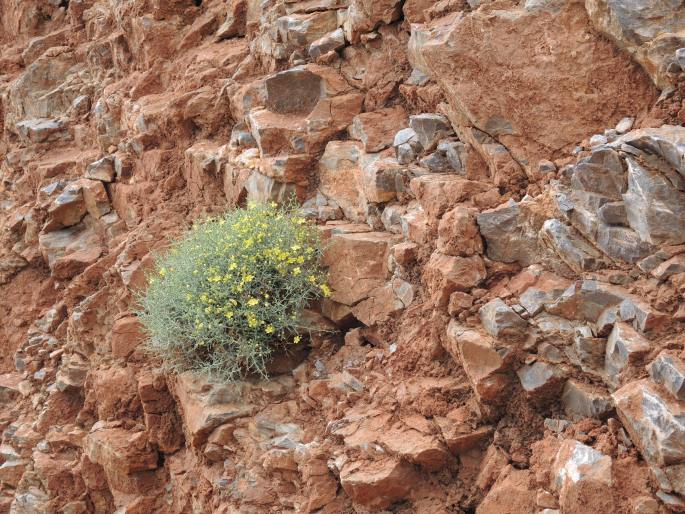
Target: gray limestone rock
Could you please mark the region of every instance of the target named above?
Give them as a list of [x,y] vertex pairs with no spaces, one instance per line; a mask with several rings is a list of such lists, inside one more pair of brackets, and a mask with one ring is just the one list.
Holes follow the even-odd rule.
[[609,394],[605,391],[598,387],[571,379],[566,382],[562,394],[561,400],[563,408],[567,415],[574,419],[592,418],[601,419],[606,419],[613,409],[613,402]]
[[605,370],[607,382],[614,386],[618,385],[620,381],[618,375],[629,366],[639,364],[641,361],[651,349],[649,341],[639,334],[628,324],[620,322],[615,324],[613,329],[607,341],[605,363]]
[[526,330],[529,324],[519,316],[516,312],[500,299],[496,298],[485,304],[479,311],[481,321],[486,331],[494,337],[507,339],[516,341],[520,341],[526,337]]
[[344,47],[346,43],[343,28],[339,28],[334,31],[325,35],[311,43],[309,47],[309,56],[315,59],[331,51],[336,51]]
[[663,350],[650,365],[648,369],[651,377],[654,382],[660,385],[670,393],[675,398],[681,401],[685,401],[685,363],[672,353]]
[[98,180],[105,182],[113,182],[115,177],[114,156],[108,155],[98,160],[91,163],[86,167],[85,174],[86,178]]
[[509,202],[494,209],[483,211],[476,216],[479,229],[487,244],[487,256],[494,260],[506,262],[517,262],[522,266],[529,266],[539,260],[539,253],[538,234],[529,223],[521,207],[521,203],[510,200]]
[[685,231],[681,230],[685,223],[685,192],[677,190],[667,178],[655,170],[644,167],[631,157],[627,158],[629,183],[627,193],[623,195],[628,220],[632,229],[636,231],[642,240],[654,244],[677,244],[685,242]]
[[597,227],[596,244],[605,254],[613,259],[628,262],[633,264],[639,261],[652,252],[654,248],[651,244],[641,240],[640,236],[632,229],[620,226],[612,226],[599,223]]
[[543,225],[541,232],[541,240],[557,254],[562,261],[572,269],[578,273],[585,271],[598,269],[602,264],[602,258],[600,253],[583,239],[575,230],[557,219],[548,219]]
[[416,133],[418,142],[420,143],[425,151],[432,151],[437,145],[439,140],[453,134],[453,130],[447,118],[443,115],[430,113],[425,113],[417,115],[412,115],[409,119],[409,125]]
[[562,388],[565,374],[559,366],[541,361],[537,361],[531,364],[523,366],[517,372],[523,390],[532,398],[538,400],[542,400],[552,398],[558,395]]
[[644,379],[629,383],[612,394],[618,415],[633,441],[640,450],[647,462],[654,466],[668,466],[685,463],[685,404],[671,397],[661,388],[648,379]]

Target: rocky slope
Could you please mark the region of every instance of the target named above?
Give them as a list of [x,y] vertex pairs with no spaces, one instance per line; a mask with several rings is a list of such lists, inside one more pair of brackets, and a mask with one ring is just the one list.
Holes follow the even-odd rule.
[[[685,5],[682,1],[585,0],[261,0],[0,0],[0,342],[2,346],[0,385],[0,512],[27,513],[470,513],[661,513],[685,510]],[[325,328],[296,353],[276,359],[271,379],[219,385],[197,376],[165,374],[140,344],[145,340],[131,308],[157,250],[199,218],[250,201],[281,201],[295,194],[324,237],[332,297],[313,307],[311,318]]]

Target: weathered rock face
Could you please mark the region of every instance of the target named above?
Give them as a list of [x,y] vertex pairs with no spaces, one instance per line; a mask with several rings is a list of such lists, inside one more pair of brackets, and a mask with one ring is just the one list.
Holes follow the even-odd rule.
[[609,37],[622,49],[631,55],[647,72],[657,86],[663,90],[675,80],[672,67],[676,62],[676,51],[685,45],[683,33],[685,26],[685,16],[682,3],[657,1],[641,3],[628,0],[586,0],[585,5],[589,16],[594,26]]
[[[78,1],[0,0],[0,513],[384,512],[583,513],[685,511],[683,322],[685,315],[685,62],[682,1],[574,0],[481,2],[477,0],[220,0]],[[310,328],[298,346],[273,358],[268,379],[250,376],[231,385],[166,369],[146,352],[146,334],[134,312],[156,255],[195,221],[254,201],[299,202],[302,216],[320,230],[331,296],[310,302],[300,321]]]
[[[410,52],[413,65],[435,79],[442,87],[460,125],[473,126],[501,141],[517,161],[531,166],[560,149],[576,143],[589,134],[616,123],[621,117],[649,106],[654,93],[645,75],[609,44],[593,33],[584,6],[580,2],[571,1],[526,8],[499,10],[484,8],[468,14],[458,12],[425,25],[413,25]],[[602,92],[593,91],[592,83],[603,83]],[[608,111],[615,117],[609,121],[599,113]],[[542,52],[540,44],[555,51]]]

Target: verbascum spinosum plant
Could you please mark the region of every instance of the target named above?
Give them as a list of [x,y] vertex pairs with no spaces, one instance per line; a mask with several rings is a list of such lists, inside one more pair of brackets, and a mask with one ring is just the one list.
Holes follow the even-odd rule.
[[171,245],[169,249],[157,257],[156,266],[149,278],[148,289],[138,297],[138,315],[149,336],[148,349],[161,357],[166,366],[173,370],[201,372],[220,380],[234,380],[249,374],[266,375],[268,361],[276,349],[299,344],[309,327],[303,326],[301,313],[312,301],[330,294],[325,273],[320,264],[322,248],[316,227],[307,223],[293,206],[280,207],[274,204],[254,204],[245,209],[233,210],[217,218],[197,223],[189,233]]

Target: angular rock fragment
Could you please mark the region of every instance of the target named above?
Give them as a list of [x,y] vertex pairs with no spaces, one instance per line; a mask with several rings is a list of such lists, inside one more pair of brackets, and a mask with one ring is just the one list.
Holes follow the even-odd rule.
[[55,277],[61,279],[70,278],[83,270],[98,259],[103,251],[100,237],[94,230],[82,224],[39,235],[39,248]]
[[436,436],[432,435],[426,434],[414,429],[393,429],[388,430],[381,436],[380,441],[390,452],[404,459],[421,466],[430,471],[437,471],[441,469],[446,465],[448,457],[448,451]]
[[580,514],[586,509],[583,499],[591,495],[602,503],[602,509],[609,509],[605,512],[611,512],[613,508],[613,501],[611,489],[613,482],[611,457],[575,440],[565,440],[561,445],[552,465],[553,484],[559,495],[559,503],[564,512]]
[[[469,329],[452,320],[448,326],[447,333],[447,350],[454,359],[460,362],[466,373],[479,401],[488,404],[500,404],[506,401],[511,385],[511,378],[508,372],[508,366],[503,356],[496,349],[493,343],[481,333]],[[505,357],[507,352],[502,352]]]
[[395,199],[399,191],[402,191],[403,178],[405,174],[405,168],[401,165],[393,158],[383,158],[376,154],[372,154],[362,158],[360,171],[358,180],[360,189],[365,201],[373,203],[384,203]]
[[114,156],[109,155],[89,164],[86,168],[85,173],[85,177],[90,179],[103,181],[104,182],[113,182],[115,177],[114,161],[115,161]]
[[651,377],[653,381],[664,388],[675,398],[681,401],[685,401],[685,364],[682,360],[672,353],[668,351],[662,351],[650,365],[648,369]]
[[515,341],[525,340],[528,323],[524,320],[505,303],[500,298],[496,298],[484,305],[479,311],[481,321],[486,331],[494,337]]
[[578,234],[570,227],[564,224],[560,220],[554,219],[549,219],[543,224],[541,234],[542,240],[546,242],[549,246],[570,268],[579,273],[585,271],[598,269],[602,265],[601,256],[598,251],[589,244]]
[[87,212],[95,219],[99,219],[110,212],[111,208],[108,194],[102,182],[98,180],[81,179],[75,183],[81,188],[84,202]]
[[483,243],[479,233],[474,214],[469,209],[459,206],[444,214],[438,226],[438,232],[437,249],[444,254],[456,256],[469,256],[483,253]]
[[607,341],[606,349],[605,368],[606,377],[610,384],[617,385],[619,382],[619,374],[630,365],[638,365],[641,361],[651,349],[649,341],[639,334],[630,326],[622,322],[618,322],[614,327]]
[[507,262],[517,262],[523,266],[528,266],[538,261],[538,233],[527,222],[518,204],[512,200],[494,209],[484,211],[477,215],[477,221],[481,233],[486,242],[487,254],[490,259]]
[[298,197],[298,189],[295,184],[280,182],[257,171],[253,171],[250,175],[245,184],[245,188],[247,192],[247,200],[253,202],[261,203],[270,202],[274,202],[281,204]]
[[632,229],[638,233],[642,241],[654,244],[679,244],[685,242],[685,234],[679,229],[685,222],[685,192],[676,189],[667,178],[653,169],[643,166],[635,159],[628,157],[626,161],[628,165],[628,176],[629,184],[624,199],[628,221]]
[[424,113],[426,114],[412,115],[409,119],[409,127],[414,130],[417,139],[423,150],[428,152],[436,148],[438,141],[452,134],[453,130],[447,118],[438,114]]
[[573,284],[555,301],[546,305],[546,311],[570,319],[581,320],[594,323],[598,321],[601,315],[609,307],[620,307],[620,319],[626,321],[633,320],[634,326],[641,331],[650,330],[665,323],[667,319],[666,315],[653,309],[649,304],[640,298],[629,293],[624,288],[592,280],[582,280]]
[[401,4],[400,0],[350,0],[344,27],[346,37],[351,43],[355,44],[359,42],[362,34],[370,32],[382,24],[389,24],[400,17],[401,13]]
[[564,385],[565,374],[559,366],[541,361],[537,361],[530,365],[526,365],[521,368],[517,372],[522,388],[530,397],[536,401],[545,401],[557,397]]
[[309,47],[308,51],[310,56],[315,60],[331,51],[337,51],[344,47],[346,43],[343,28],[339,28],[331,32],[312,42]]
[[344,465],[340,473],[340,481],[344,490],[352,499],[356,503],[377,509],[383,509],[388,507],[393,503],[404,499],[408,496],[417,477],[413,467],[403,460],[385,459],[380,461],[370,462],[351,462]]
[[225,19],[217,31],[216,36],[220,39],[243,36],[246,30],[247,0],[235,0],[228,3],[228,11]]
[[368,153],[374,152],[378,152],[392,145],[398,128],[407,125],[405,110],[397,108],[386,108],[371,112],[362,113],[354,117],[349,130],[351,137],[362,142],[364,151]]
[[44,143],[62,140],[67,140],[70,136],[67,123],[58,119],[31,119],[21,121],[17,123],[17,129],[21,138],[26,144],[33,143]]
[[0,403],[7,404],[12,402],[22,396],[20,385],[23,377],[18,373],[6,373],[1,375],[0,376]]
[[613,402],[609,394],[600,388],[572,379],[566,382],[562,394],[561,400],[563,408],[567,415],[574,419],[592,418],[601,419],[606,419],[613,409]]
[[397,235],[381,232],[369,232],[365,233],[353,233],[333,234],[323,259],[323,264],[329,267],[329,283],[332,290],[331,300],[348,305],[352,305],[368,297],[371,291],[384,285],[388,277],[388,254],[391,246],[398,242]]
[[363,152],[361,143],[354,141],[331,141],[326,146],[324,153],[319,162],[319,190],[327,197],[334,200],[340,207],[347,218],[352,221],[361,221],[365,219],[365,201],[359,186],[358,181],[361,173],[360,164]]
[[624,202],[608,202],[600,207],[598,211],[598,217],[603,223],[607,225],[628,226],[628,221]]
[[600,223],[597,228],[596,241],[597,247],[602,250],[605,254],[614,259],[631,263],[635,263],[651,253],[654,249],[651,244],[641,240],[639,234],[633,230],[625,227],[613,226],[608,226]]
[[132,433],[127,430],[116,428],[94,430],[86,437],[85,450],[90,460],[103,466],[107,473],[128,475],[138,472],[156,469],[158,465],[158,453],[150,447],[145,432]]
[[213,388],[204,380],[189,373],[185,373],[178,376],[174,390],[180,412],[183,419],[187,442],[198,450],[203,446],[211,432],[219,426],[235,419],[245,417],[254,413],[255,409],[254,405],[236,402],[237,398],[226,398],[220,388]]
[[73,182],[66,186],[62,192],[57,196],[48,209],[48,217],[44,229],[47,232],[75,225],[81,221],[87,210],[83,195],[82,187],[78,184]]
[[669,466],[685,463],[685,404],[673,398],[664,390],[648,379],[632,382],[615,391],[612,396],[615,402],[617,412],[624,426],[646,460],[651,464],[657,466]]
[[323,11],[299,14],[291,14],[281,17],[276,20],[275,25],[278,31],[280,41],[294,49],[296,48],[303,49],[307,48],[314,42],[336,30],[338,24],[337,13],[333,10],[323,10]]
[[380,322],[388,320],[391,316],[395,315],[410,306],[414,298],[414,288],[410,283],[398,278],[393,278],[388,284],[370,291],[367,299],[363,300],[352,307],[352,312],[356,318],[366,325],[370,326]]
[[651,274],[656,278],[660,280],[666,280],[672,275],[685,272],[685,254],[679,254],[663,262],[651,271]]
[[456,291],[467,291],[481,283],[486,277],[486,270],[482,258],[477,255],[464,258],[444,255],[436,251],[432,255],[425,267],[423,276],[436,306],[446,307],[451,294]]
[[398,162],[402,164],[408,164],[416,159],[417,155],[422,151],[422,147],[419,141],[416,132],[411,128],[405,128],[396,133],[393,140],[393,145]]
[[605,358],[606,352],[606,339],[594,336],[591,330],[587,325],[582,327],[577,327],[572,346],[574,364],[579,365],[583,371],[597,375],[604,367]]
[[436,422],[440,428],[443,437],[450,451],[456,455],[464,454],[477,447],[489,437],[492,433],[492,427],[485,426],[474,429],[468,424],[456,422],[449,418],[437,418]]
[[483,193],[491,189],[491,185],[483,182],[469,180],[454,174],[428,174],[414,178],[410,182],[410,187],[428,216],[438,218],[459,203],[467,201],[480,193]]
[[538,511],[535,501],[535,489],[533,473],[529,470],[517,470],[509,465],[504,468],[490,490],[476,510],[476,514],[514,514],[526,512],[534,513]]

